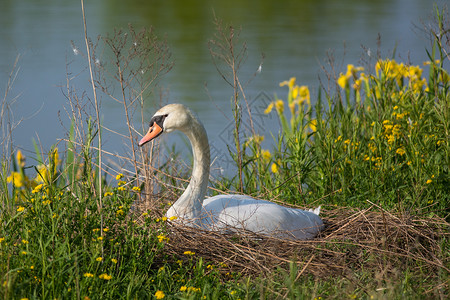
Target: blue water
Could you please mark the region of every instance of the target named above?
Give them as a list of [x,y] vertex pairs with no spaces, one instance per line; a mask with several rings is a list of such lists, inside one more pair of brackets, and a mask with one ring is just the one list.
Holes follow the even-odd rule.
[[[321,67],[332,54],[337,72],[344,71],[347,63],[358,65],[374,64],[377,52],[383,57],[391,57],[395,49],[398,60],[419,64],[428,59],[425,50],[430,48],[430,43],[422,29],[432,21],[434,3],[442,7],[448,1],[414,0],[354,0],[252,1],[122,1],[89,1],[85,4],[89,36],[94,39],[100,34],[112,33],[114,27],[124,27],[131,22],[136,28],[153,26],[160,37],[166,39],[171,50],[174,63],[173,69],[163,78],[148,102],[147,112],[149,120],[161,101],[185,103],[198,113],[208,131],[211,144],[220,155],[226,156],[226,145],[233,142],[226,133],[230,125],[232,88],[223,81],[212,62],[207,43],[214,35],[214,15],[241,30],[241,40],[247,44],[247,56],[240,73],[242,82],[252,81],[246,86],[246,95],[251,102],[262,107],[276,94],[285,98],[285,89],[279,87],[278,83],[295,75],[298,83],[309,85],[314,100],[320,83],[319,76],[327,84]],[[33,137],[46,150],[66,135],[69,120],[65,111],[68,107],[66,81],[68,72],[71,83],[78,94],[92,97],[85,58],[82,54],[75,55],[71,43],[72,39],[82,53],[86,53],[83,37],[83,28],[80,1],[45,0],[41,1],[25,0],[21,1],[3,0],[0,12],[0,95],[2,100],[14,60],[18,55],[17,76],[7,98],[16,126],[13,132],[13,148],[22,148],[29,157],[33,156]],[[103,124],[110,129],[123,134],[128,133],[122,106],[101,94],[101,113]],[[124,153],[129,145],[117,136],[105,134],[104,149],[113,152]],[[278,132],[272,121],[258,116],[258,129],[269,138],[269,131]],[[261,72],[253,76],[263,61]],[[225,160],[216,163],[227,165]],[[381,42],[377,45],[378,36]]]

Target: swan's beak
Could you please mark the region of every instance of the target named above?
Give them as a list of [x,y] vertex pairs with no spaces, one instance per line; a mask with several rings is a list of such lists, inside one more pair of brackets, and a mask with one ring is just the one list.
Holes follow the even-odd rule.
[[140,146],[142,146],[148,142],[152,140],[158,136],[163,132],[163,130],[155,121],[152,126],[149,129],[145,136],[140,140],[139,145]]

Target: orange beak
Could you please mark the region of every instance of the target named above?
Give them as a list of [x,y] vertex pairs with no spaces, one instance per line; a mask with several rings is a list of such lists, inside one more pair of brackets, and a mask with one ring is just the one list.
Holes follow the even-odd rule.
[[152,126],[149,129],[145,136],[140,140],[139,145],[140,146],[142,146],[148,142],[152,140],[158,136],[163,132],[163,130],[155,121]]

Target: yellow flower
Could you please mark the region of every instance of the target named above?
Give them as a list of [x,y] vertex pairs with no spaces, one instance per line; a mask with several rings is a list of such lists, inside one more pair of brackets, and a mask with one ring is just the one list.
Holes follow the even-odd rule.
[[120,209],[116,211],[116,215],[123,215],[124,213],[125,212],[121,209]]
[[121,186],[120,186],[116,189],[120,191],[125,191],[125,187]]
[[93,277],[95,276],[91,273],[84,273],[83,276],[87,278],[92,277]]
[[11,175],[7,177],[7,182],[10,183],[12,182],[15,187],[19,188],[25,185],[25,181],[22,175],[18,172],[11,172]]
[[100,279],[109,280],[113,277],[112,276],[105,273],[104,273],[100,275],[99,276]]
[[277,164],[276,163],[272,163],[271,167],[271,171],[274,173],[278,173],[279,169]]
[[1,239],[0,237],[0,243],[1,243],[6,239],[2,237]]
[[43,184],[40,184],[36,186],[32,191],[33,194],[36,193],[40,192],[43,186]]
[[126,184],[126,182],[121,180],[121,182],[120,180],[117,184],[118,186],[122,186],[122,185]]
[[102,257],[97,257],[96,260],[97,262],[101,262],[102,261]]
[[17,208],[17,212],[21,212],[25,210],[26,209],[22,206],[20,206]]
[[405,150],[402,148],[398,148],[396,151],[396,153],[402,156],[405,154]]
[[172,216],[168,219],[172,221],[178,219],[178,217],[176,216]]
[[343,89],[345,89],[347,86],[349,81],[349,77],[346,75],[342,73],[340,73],[340,75],[337,81],[338,85]]
[[190,256],[195,255],[195,252],[190,251],[186,251],[185,250],[184,255],[192,255]]
[[180,291],[183,292],[187,290],[187,287],[186,286],[182,286],[181,288],[180,286]]
[[16,155],[16,159],[18,164],[22,169],[25,165],[25,157],[20,150],[18,150]]
[[25,244],[29,244],[29,242],[27,240],[23,239],[22,238],[22,243]]
[[270,151],[268,150],[263,150],[265,149],[261,150],[261,155],[264,161],[266,162],[270,161],[271,155]]
[[116,259],[112,258],[111,261],[115,264],[117,264],[118,261]]
[[313,132],[315,132],[317,128],[317,121],[316,119],[312,119],[309,124],[309,126]]
[[279,84],[280,87],[286,86],[287,85],[291,90],[295,84],[296,79],[295,77],[291,77],[289,81],[284,81]]
[[116,175],[116,179],[117,181],[121,179],[121,177],[122,179],[124,175],[121,173],[120,173]]
[[114,194],[111,192],[105,192],[104,197],[111,196]]
[[269,114],[272,110],[274,106],[274,104],[272,101],[265,110],[264,113],[265,114]]
[[275,102],[275,106],[278,113],[283,113],[284,109],[284,104],[283,100],[278,100]]
[[154,295],[156,299],[163,299],[165,296],[164,292],[160,290],[158,290]]
[[160,243],[164,241],[170,241],[168,240],[170,239],[165,236],[161,234],[157,236],[158,239]]
[[133,191],[140,192],[141,191],[140,187],[134,186],[132,189]]
[[97,237],[98,242],[99,241],[102,241],[104,239],[102,238],[104,237],[101,236]]
[[426,182],[426,184],[428,184],[432,183],[432,180],[430,179],[429,178]]

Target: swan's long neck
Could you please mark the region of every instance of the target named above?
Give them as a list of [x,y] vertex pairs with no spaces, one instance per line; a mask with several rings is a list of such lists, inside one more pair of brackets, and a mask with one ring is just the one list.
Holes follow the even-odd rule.
[[190,182],[184,193],[181,196],[173,205],[166,214],[167,217],[176,216],[183,219],[197,220],[195,221],[199,222],[203,202],[207,189],[210,166],[210,150],[206,130],[200,122],[194,118],[192,118],[191,127],[182,130],[190,140],[193,152],[193,170]]

